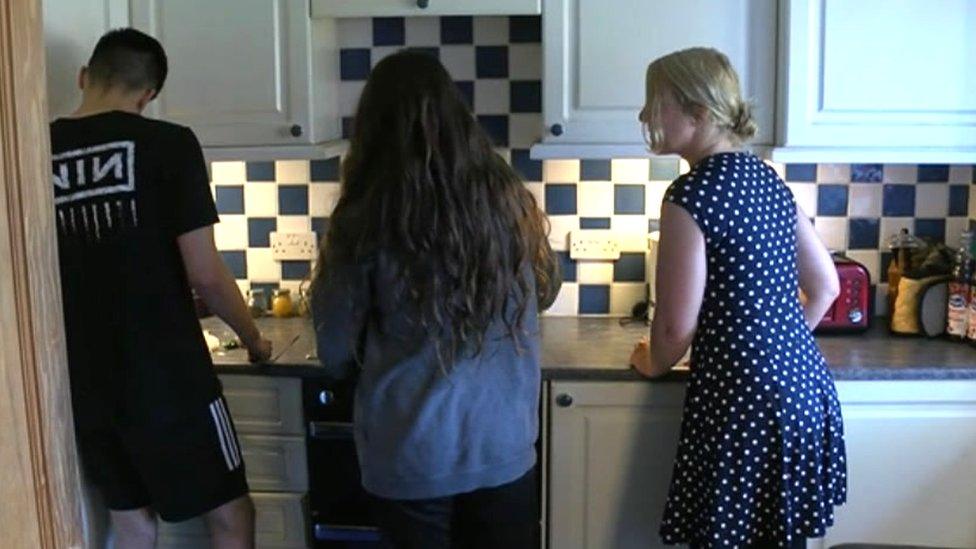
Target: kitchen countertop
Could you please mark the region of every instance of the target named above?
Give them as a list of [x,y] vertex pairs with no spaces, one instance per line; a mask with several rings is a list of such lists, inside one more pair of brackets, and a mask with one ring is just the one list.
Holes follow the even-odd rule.
[[[817,340],[836,380],[929,380],[976,379],[976,348],[947,341],[891,336],[879,325],[862,334],[817,336]],[[647,332],[647,327],[636,322],[622,327],[617,318],[542,317],[542,378],[556,380],[643,380],[625,364],[634,343]],[[216,352],[213,357],[217,373],[292,376],[316,376],[325,375],[314,356],[315,342],[311,321],[300,318],[284,319],[258,318],[258,326],[274,346],[274,359],[268,364],[249,364],[244,349]],[[223,340],[234,336],[229,328],[216,318],[202,320],[202,325]],[[688,378],[688,371],[679,369],[655,381],[682,381]]]

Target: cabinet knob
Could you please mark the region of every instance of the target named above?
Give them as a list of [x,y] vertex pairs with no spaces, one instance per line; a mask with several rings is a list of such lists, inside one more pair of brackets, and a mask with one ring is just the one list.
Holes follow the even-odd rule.
[[573,403],[573,398],[571,395],[563,393],[556,396],[555,401],[558,406],[563,407],[570,407]]
[[301,125],[295,124],[290,127],[290,134],[294,137],[298,137],[302,136],[303,132],[303,129]]
[[563,134],[563,129],[562,125],[557,123],[558,124],[553,124],[550,128],[550,130],[551,134],[555,136],[559,136]]
[[328,390],[322,390],[318,396],[318,400],[322,405],[327,406],[333,403],[335,399],[335,396],[333,392]]
[[429,0],[417,0],[416,4],[418,8],[423,9],[427,9],[429,5]]

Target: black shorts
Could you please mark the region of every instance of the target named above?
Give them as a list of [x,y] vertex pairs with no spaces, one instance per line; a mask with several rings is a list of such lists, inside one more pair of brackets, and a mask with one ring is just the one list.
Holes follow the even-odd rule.
[[164,520],[171,522],[186,520],[203,514],[248,493],[244,464],[236,433],[222,396],[162,428],[132,426],[123,428],[113,425],[95,425],[79,423],[77,429],[79,453],[87,476],[101,491],[109,509],[119,511],[150,507]]

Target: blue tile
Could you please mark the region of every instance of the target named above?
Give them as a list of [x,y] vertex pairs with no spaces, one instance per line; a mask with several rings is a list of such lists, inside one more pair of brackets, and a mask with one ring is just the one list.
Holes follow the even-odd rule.
[[508,60],[508,46],[476,46],[476,77],[480,79],[497,78],[507,78],[509,73]]
[[894,258],[894,254],[889,251],[881,251],[881,269],[880,274],[881,282],[886,283],[888,282],[888,271],[891,263]]
[[447,16],[440,18],[440,43],[445,45],[454,44],[473,44],[473,18],[469,16]]
[[354,117],[350,116],[348,117],[342,117],[341,122],[342,129],[341,127],[342,138],[346,139],[350,138],[353,134],[354,121]]
[[918,182],[923,183],[941,183],[948,182],[949,176],[949,165],[923,164],[918,166]]
[[877,250],[879,245],[880,220],[877,218],[854,218],[849,220],[849,236],[848,249],[868,249]]
[[511,16],[509,19],[509,43],[541,43],[542,39],[542,28],[540,16]]
[[545,210],[548,215],[575,215],[577,212],[577,186],[574,184],[545,184]]
[[511,149],[511,162],[513,167],[525,181],[534,182],[542,182],[543,166],[542,161],[530,159],[530,149]]
[[507,147],[509,143],[509,117],[506,115],[478,115],[477,118],[481,126],[489,136],[496,147]]
[[277,227],[277,218],[259,218],[253,217],[247,219],[248,227],[248,245],[252,248],[263,248],[270,247],[270,233],[276,231]]
[[312,160],[310,163],[310,180],[314,182],[336,182],[340,181],[340,156],[323,160]]
[[786,164],[786,181],[793,182],[815,182],[817,175],[817,164]]
[[279,215],[308,215],[309,209],[309,190],[308,185],[278,185],[278,211]]
[[575,282],[577,279],[577,262],[571,258],[568,251],[560,251],[556,252],[561,270],[562,280],[565,282]]
[[585,181],[609,181],[611,177],[611,160],[587,160],[585,159],[580,161],[580,180]]
[[264,161],[258,162],[246,162],[246,177],[247,181],[258,182],[273,182],[275,179],[275,167],[274,162]]
[[218,213],[223,214],[244,214],[244,193],[243,186],[218,186],[216,188],[216,205]]
[[610,285],[579,285],[579,314],[609,314],[610,292]]
[[510,111],[514,113],[542,113],[542,86],[541,81],[510,81]]
[[401,17],[376,17],[372,19],[372,46],[396,46],[405,44],[405,30],[404,19]]
[[316,233],[316,238],[321,244],[327,233],[329,225],[329,218],[325,217],[311,217],[311,225],[312,231]]
[[656,219],[648,219],[648,233],[652,233],[652,232],[660,230],[660,220]]
[[882,210],[884,216],[913,216],[915,209],[915,185],[900,185],[890,184],[884,186],[883,193],[883,205]]
[[371,68],[371,54],[370,49],[365,48],[340,49],[340,79],[346,81],[351,81],[366,80],[370,74]]
[[310,274],[311,266],[311,262],[307,260],[283,260],[281,264],[282,280],[302,280]]
[[851,182],[881,182],[883,178],[883,168],[882,164],[851,164]]
[[620,258],[614,262],[613,282],[645,282],[645,278],[646,268],[645,253],[641,252],[627,252],[621,254]]
[[427,47],[413,47],[407,48],[409,51],[417,53],[424,54],[439,60],[440,58],[440,48],[433,46]]
[[474,102],[474,81],[455,81],[455,84],[464,101],[469,109],[473,110]]
[[221,251],[220,254],[224,263],[232,273],[235,279],[240,280],[247,280],[247,264],[245,251]]
[[614,215],[625,215],[629,214],[642,215],[645,213],[645,185],[636,185],[618,184],[614,186]]
[[817,216],[843,216],[847,215],[848,207],[848,185],[818,185]]
[[915,236],[922,238],[926,238],[938,243],[944,243],[946,234],[946,219],[915,219]]
[[949,189],[949,216],[964,216],[968,215],[969,194],[969,187],[965,185],[951,185]]
[[579,229],[611,229],[611,218],[595,218],[581,217],[579,220]]

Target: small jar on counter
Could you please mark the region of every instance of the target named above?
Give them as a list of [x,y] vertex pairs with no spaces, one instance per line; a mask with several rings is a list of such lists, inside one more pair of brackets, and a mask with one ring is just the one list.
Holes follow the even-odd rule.
[[286,318],[292,316],[294,308],[290,290],[286,289],[278,289],[273,292],[272,308],[271,306],[273,316],[277,318]]
[[263,316],[266,312],[268,308],[268,303],[263,289],[257,288],[249,290],[247,304],[249,312],[253,318],[257,318]]

